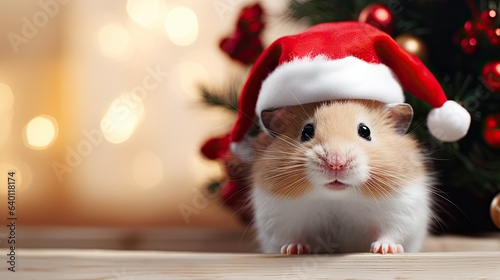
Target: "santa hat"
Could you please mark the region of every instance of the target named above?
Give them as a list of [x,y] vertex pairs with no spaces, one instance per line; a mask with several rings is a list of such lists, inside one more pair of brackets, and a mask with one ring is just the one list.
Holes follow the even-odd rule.
[[339,99],[363,99],[374,100],[386,103],[404,103],[403,89],[427,103],[433,108],[428,115],[427,125],[432,135],[442,141],[456,141],[465,136],[469,128],[471,117],[465,109],[454,101],[448,100],[438,81],[418,58],[404,50],[387,34],[367,24],[358,22],[339,22],[316,25],[299,34],[280,38],[263,51],[251,70],[241,93],[239,101],[239,115],[230,134],[230,140],[233,152],[236,144],[241,142],[253,124],[255,114],[260,117],[261,111],[287,106]]

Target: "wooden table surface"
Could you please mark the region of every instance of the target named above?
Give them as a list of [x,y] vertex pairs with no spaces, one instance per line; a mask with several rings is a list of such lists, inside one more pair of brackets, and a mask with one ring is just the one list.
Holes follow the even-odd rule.
[[[16,273],[7,270],[8,266],[4,242],[0,242],[0,280],[32,279],[55,280],[59,279],[98,280],[205,279],[417,279],[500,279],[500,234],[492,234],[480,236],[431,236],[426,240],[423,252],[416,254],[380,255],[368,254],[287,256],[255,254],[255,245],[250,236],[243,237],[241,232],[227,232],[204,230],[149,230],[139,231],[135,229],[52,229],[35,228],[22,230],[19,240],[22,245],[16,252]],[[96,250],[87,248],[101,248]]]
[[500,252],[454,252],[384,255],[376,255],[368,253],[358,254],[332,255],[285,256],[248,253],[200,253],[178,252],[89,250],[51,250],[36,249],[32,250],[20,250],[16,273],[8,272],[4,263],[0,272],[0,280],[33,279],[140,280],[165,279],[497,279],[500,279]]

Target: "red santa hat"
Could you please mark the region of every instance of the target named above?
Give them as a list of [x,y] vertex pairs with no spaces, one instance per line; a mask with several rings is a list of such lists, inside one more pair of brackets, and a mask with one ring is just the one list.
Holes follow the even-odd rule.
[[229,138],[234,149],[242,141],[252,125],[255,115],[260,117],[261,111],[287,106],[339,99],[364,99],[380,101],[386,103],[404,103],[403,89],[427,103],[433,108],[428,115],[427,125],[432,135],[440,140],[449,142],[458,140],[465,136],[469,128],[471,117],[465,109],[454,101],[448,100],[438,81],[418,58],[404,50],[387,34],[367,24],[356,22],[339,22],[316,25],[299,34],[280,38],[263,51],[251,70],[241,93],[239,101],[239,114]]

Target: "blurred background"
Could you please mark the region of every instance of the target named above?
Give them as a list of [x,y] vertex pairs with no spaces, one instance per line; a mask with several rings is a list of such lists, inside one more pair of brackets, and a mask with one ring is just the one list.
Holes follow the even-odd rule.
[[[206,110],[199,97],[199,85],[203,83],[222,84],[230,75],[243,75],[246,70],[229,59],[219,49],[219,38],[230,33],[242,6],[251,2],[240,0],[191,1],[161,0],[80,1],[32,0],[30,1],[0,1],[0,132],[0,179],[6,183],[8,171],[16,171],[16,211],[20,235],[27,235],[27,227],[74,227],[176,228],[180,227],[230,229],[240,230],[242,226],[232,212],[222,207],[218,199],[203,192],[208,179],[221,175],[220,167],[200,157],[199,149],[203,141],[209,136],[227,131],[232,126],[233,116],[223,111]],[[279,17],[286,1],[269,1],[264,5],[270,14],[269,21],[276,21],[265,36],[269,41],[294,29]],[[7,183],[0,190],[0,218],[4,221],[7,211]]]
[[[7,182],[11,170],[16,174],[16,210],[20,243],[26,247],[77,247],[179,249],[198,238],[188,232],[202,230],[220,238],[221,231],[241,245],[247,229],[238,212],[224,204],[217,190],[227,184],[224,166],[201,157],[200,148],[207,139],[226,134],[235,119],[234,111],[228,110],[249,68],[263,47],[282,35],[295,33],[313,24],[329,21],[358,20],[370,23],[391,34],[401,46],[421,58],[437,76],[450,98],[458,101],[474,115],[471,133],[461,143],[447,145],[430,138],[423,123],[429,109],[417,101],[409,99],[417,113],[413,130],[435,161],[434,166],[439,170],[445,216],[438,233],[491,231],[496,229],[490,216],[490,202],[500,191],[500,73],[500,43],[499,2],[490,0],[458,1],[289,0],[261,1],[258,8],[253,0],[111,0],[28,0],[0,2],[0,181]],[[6,183],[0,190],[0,220],[5,221],[7,214],[8,189]],[[162,242],[146,245],[143,240],[175,240],[165,247]],[[7,230],[1,227],[0,237],[4,237]]]

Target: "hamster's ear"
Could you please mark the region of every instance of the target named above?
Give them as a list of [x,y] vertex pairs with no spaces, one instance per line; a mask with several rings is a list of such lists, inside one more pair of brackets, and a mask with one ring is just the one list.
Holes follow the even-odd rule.
[[411,123],[413,116],[413,110],[410,104],[403,103],[389,103],[385,107],[389,114],[388,115],[394,125],[397,133],[402,134],[406,133]]
[[268,132],[271,136],[276,137],[276,135],[281,134],[284,130],[286,125],[287,119],[287,113],[286,109],[282,108],[267,110],[262,111],[261,116],[261,121],[265,128],[264,130]]

